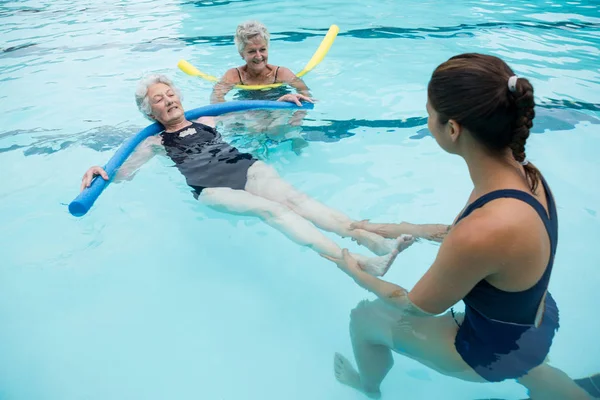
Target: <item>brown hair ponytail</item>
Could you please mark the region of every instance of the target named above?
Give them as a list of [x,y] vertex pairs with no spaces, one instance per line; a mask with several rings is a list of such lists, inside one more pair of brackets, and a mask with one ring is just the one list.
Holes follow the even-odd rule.
[[540,173],[533,165],[526,163],[525,147],[535,115],[534,108],[533,87],[527,79],[517,78],[514,87],[509,89],[509,78],[515,75],[508,65],[498,57],[474,53],[468,53],[453,57],[436,68],[428,85],[428,96],[430,105],[438,112],[441,124],[453,119],[470,131],[477,140],[493,152],[500,153],[511,147],[515,160],[524,164],[525,171],[531,190],[535,191],[539,182]]

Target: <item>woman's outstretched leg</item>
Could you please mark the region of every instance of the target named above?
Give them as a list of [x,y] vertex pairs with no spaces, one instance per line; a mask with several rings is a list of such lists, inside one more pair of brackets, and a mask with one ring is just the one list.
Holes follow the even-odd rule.
[[310,221],[323,230],[336,233],[342,237],[349,237],[356,239],[358,243],[364,245],[377,255],[385,255],[395,250],[402,251],[413,243],[412,237],[405,235],[395,239],[387,239],[373,233],[360,229],[353,230],[349,227],[354,221],[341,212],[325,205],[297,189],[281,178],[273,168],[262,162],[257,162],[248,170],[248,181],[246,185],[246,190],[253,194],[279,203],[291,209],[297,214]]
[[[342,257],[342,251],[340,247],[316,228],[313,224],[281,204],[252,194],[245,191],[226,188],[211,188],[203,190],[199,197],[200,201],[214,209],[228,213],[258,217],[271,226],[275,228],[300,245],[307,246],[319,253],[328,255],[332,257]],[[385,273],[399,252],[393,251],[384,256],[368,257],[356,254],[353,255],[358,261],[362,269],[373,275],[380,276]]]

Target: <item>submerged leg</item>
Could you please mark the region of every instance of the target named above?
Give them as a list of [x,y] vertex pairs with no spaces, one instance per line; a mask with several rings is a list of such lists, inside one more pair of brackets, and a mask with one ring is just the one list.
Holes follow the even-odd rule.
[[[214,209],[228,213],[258,217],[268,224],[281,232],[296,243],[309,247],[319,253],[338,258],[342,258],[342,250],[337,244],[323,234],[311,223],[288,208],[278,203],[252,194],[242,190],[235,190],[227,188],[211,188],[203,190],[199,197],[200,201]],[[358,261],[360,266],[367,272],[373,275],[382,275],[389,267],[397,255],[398,251],[393,251],[385,256],[373,257],[367,257],[360,255],[352,254]]]
[[[588,393],[589,397],[590,395],[592,399],[600,399],[600,374],[597,374],[584,378],[575,379],[574,382]],[[490,398],[488,399],[480,399],[483,400],[502,400],[504,399]],[[532,400],[532,398],[528,398],[527,400]]]
[[470,381],[479,382],[483,381],[462,359],[454,347],[454,339],[457,329],[455,322],[449,314],[434,317],[426,316],[416,316],[405,313],[386,304],[381,300],[363,301],[351,312],[350,335],[357,368],[355,369],[347,358],[336,353],[334,357],[334,371],[336,379],[342,383],[360,391],[372,399],[381,397],[380,385],[393,366],[392,351],[405,355],[443,374]]
[[600,374],[595,374],[585,378],[575,379],[575,383],[584,389],[589,394],[594,398],[600,399]]
[[364,245],[377,255],[384,255],[396,250],[401,251],[413,244],[413,238],[407,234],[395,239],[387,239],[373,233],[360,229],[352,230],[349,225],[354,221],[340,211],[331,208],[303,193],[281,178],[273,168],[261,162],[257,162],[249,169],[246,191],[284,205],[322,229],[335,233],[343,237],[350,237],[357,240],[357,242]]
[[541,399],[545,400],[578,399],[587,400],[593,398],[579,385],[564,372],[547,364],[543,364],[531,370],[526,376],[516,380],[521,384],[526,387],[532,400],[536,400]]
[[[335,353],[334,358],[334,373],[335,377],[339,382],[357,390],[363,393],[370,398],[377,399],[381,397],[381,393],[378,386],[376,390],[369,390],[362,382],[361,376],[352,365],[349,360],[339,353]],[[393,358],[387,366],[385,361],[381,362],[380,366],[389,370],[393,364]]]
[[[358,368],[354,369],[346,358],[336,353],[334,359],[334,369],[336,378],[341,382],[364,393],[369,397],[376,398],[380,393],[380,386],[393,364],[391,350],[404,355],[445,375],[472,382],[484,382],[486,381],[467,365],[455,348],[454,343],[457,332],[457,325],[450,313],[439,316],[417,316],[403,312],[388,305],[380,299],[373,301],[363,301],[351,312],[350,333],[354,354]],[[541,364],[516,381],[528,388],[531,400],[586,399],[600,398],[600,374],[574,381],[562,371],[547,364]]]

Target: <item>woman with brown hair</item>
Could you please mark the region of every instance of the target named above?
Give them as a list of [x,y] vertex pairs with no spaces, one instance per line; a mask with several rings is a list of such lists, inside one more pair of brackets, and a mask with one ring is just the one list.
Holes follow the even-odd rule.
[[[335,355],[335,373],[338,380],[374,398],[380,397],[380,384],[393,365],[392,350],[418,361],[443,374],[474,382],[497,382],[514,378],[527,388],[533,399],[584,399],[590,396],[563,372],[547,364],[546,360],[559,321],[558,308],[548,289],[558,238],[558,223],[555,203],[548,185],[536,167],[526,160],[525,147],[534,116],[533,87],[527,79],[517,77],[505,62],[496,57],[479,54],[463,54],[451,58],[436,68],[428,85],[428,127],[437,142],[446,152],[462,157],[467,165],[474,188],[465,207],[452,225],[375,224],[364,221],[354,226],[389,237],[407,234],[443,242],[434,263],[410,291],[365,273],[345,249],[341,260],[327,256],[360,285],[378,296],[377,300],[361,302],[351,313],[350,334],[358,371],[340,354]],[[465,303],[465,314],[455,314],[451,307],[461,300]]]

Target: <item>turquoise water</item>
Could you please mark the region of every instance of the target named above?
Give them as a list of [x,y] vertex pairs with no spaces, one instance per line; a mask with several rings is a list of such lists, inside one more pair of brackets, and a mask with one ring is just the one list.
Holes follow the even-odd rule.
[[[91,164],[104,164],[123,140],[148,124],[134,106],[133,89],[144,72],[170,73],[184,92],[187,109],[206,104],[212,85],[184,74],[175,67],[182,58],[216,76],[241,62],[230,37],[239,21],[253,17],[262,20],[272,32],[270,62],[298,71],[304,66],[333,22],[341,31],[326,59],[305,78],[319,103],[307,116],[301,134],[309,144],[297,155],[289,142],[251,141],[247,143],[293,184],[322,201],[355,217],[381,221],[450,222],[466,201],[470,184],[463,162],[442,152],[426,131],[426,84],[433,67],[458,52],[475,51],[499,55],[535,85],[539,108],[526,153],[550,182],[559,206],[560,244],[550,288],[561,309],[561,325],[550,355],[552,363],[576,378],[600,371],[599,322],[597,315],[600,254],[594,240],[600,236],[600,174],[595,154],[600,145],[600,7],[595,1],[519,1],[502,3],[489,1],[382,1],[377,3],[330,1],[107,1],[103,2],[19,1],[0,3],[0,261],[0,399],[362,399],[360,395],[334,381],[332,370],[333,352],[351,353],[347,329],[349,312],[362,298],[372,298],[331,264],[257,221],[222,215],[200,206],[190,195],[182,177],[167,159],[155,158],[129,182],[110,185],[89,214],[79,220],[70,216],[65,205],[77,194],[81,175]],[[524,390],[515,383],[473,384],[444,377],[410,360],[396,356],[396,365],[382,386],[385,398],[428,399],[524,398]],[[438,247],[420,242],[401,255],[386,278],[410,288],[432,262]],[[349,240],[339,243],[355,249]]]

